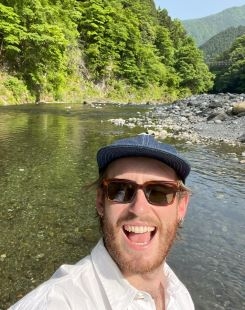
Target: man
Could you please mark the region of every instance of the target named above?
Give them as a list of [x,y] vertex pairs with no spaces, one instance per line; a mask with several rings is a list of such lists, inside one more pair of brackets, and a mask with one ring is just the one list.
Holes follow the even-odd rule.
[[136,309],[179,310],[193,310],[194,306],[191,298],[187,290],[167,264],[166,259],[168,253],[176,236],[178,227],[185,217],[189,196],[188,190],[184,184],[190,170],[190,164],[178,154],[175,148],[167,144],[157,142],[151,135],[140,135],[130,138],[122,139],[100,149],[97,154],[97,159],[99,170],[99,178],[97,182],[97,188],[96,207],[100,220],[103,237],[89,255],[73,266],[62,265],[51,278],[9,309],[16,310],[46,309],[51,310],[132,310]]

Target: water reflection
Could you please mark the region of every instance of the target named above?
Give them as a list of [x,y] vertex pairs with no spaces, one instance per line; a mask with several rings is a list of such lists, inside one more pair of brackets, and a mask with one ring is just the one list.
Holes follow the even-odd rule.
[[[0,254],[1,281],[0,286],[0,309],[4,309],[28,291],[50,276],[61,263],[73,263],[89,252],[99,236],[94,208],[94,194],[82,190],[83,184],[90,182],[96,177],[95,155],[99,146],[109,143],[116,137],[142,132],[142,128],[129,129],[122,127],[115,127],[107,121],[109,118],[130,117],[143,112],[149,108],[128,106],[119,108],[110,106],[97,109],[86,106],[75,106],[68,110],[62,106],[25,106],[16,108],[10,107],[0,109],[0,184],[1,191],[0,206],[1,235]],[[178,242],[171,253],[169,261],[191,292],[198,310],[223,309],[241,310],[245,308],[244,284],[245,276],[244,250],[245,246],[244,229],[245,201],[244,166],[231,160],[233,149],[225,148],[186,146],[183,142],[171,141],[181,150],[193,165],[193,170],[188,184],[193,188],[193,194],[185,226],[182,232],[183,240]]]

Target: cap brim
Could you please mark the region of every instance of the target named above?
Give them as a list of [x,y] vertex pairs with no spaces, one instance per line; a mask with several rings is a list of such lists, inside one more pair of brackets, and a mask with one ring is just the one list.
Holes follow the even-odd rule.
[[184,182],[190,171],[190,164],[184,159],[180,156],[176,154],[162,150],[157,149],[144,146],[128,145],[112,145],[103,148],[98,151],[97,156],[97,160],[100,172],[104,170],[111,162],[117,159],[127,157],[146,157],[155,159],[160,161],[164,163],[176,171],[177,174]]

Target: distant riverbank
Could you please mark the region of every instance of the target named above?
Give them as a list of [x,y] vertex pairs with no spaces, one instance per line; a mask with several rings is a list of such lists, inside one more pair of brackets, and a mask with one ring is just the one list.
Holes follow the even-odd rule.
[[185,139],[187,143],[191,144],[202,143],[226,143],[232,145],[240,145],[245,151],[245,94],[205,94],[193,96],[185,99],[176,101],[170,105],[165,105],[155,106],[144,115],[139,112],[136,118],[123,119],[113,119],[110,121],[118,125],[123,125],[131,127],[137,126],[141,126],[145,128],[147,133],[153,134],[161,138],[170,137],[174,137],[180,139]]

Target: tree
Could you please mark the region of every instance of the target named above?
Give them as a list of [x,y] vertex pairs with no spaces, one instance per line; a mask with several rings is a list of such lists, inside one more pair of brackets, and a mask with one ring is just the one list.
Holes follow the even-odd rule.
[[156,88],[159,95],[165,92],[177,94],[202,92],[208,90],[212,84],[212,76],[204,63],[203,57],[187,34],[180,22],[169,17],[166,10],[156,10],[154,0],[24,0],[2,0],[0,30],[1,56],[2,64],[6,63],[10,73],[25,81],[28,88],[36,97],[36,101],[40,101],[46,94],[52,94],[53,98],[58,99],[66,83],[75,72],[80,74],[79,80],[81,84],[85,81],[106,93],[117,84],[140,93],[145,89]]
[[245,92],[245,34],[236,39],[231,48],[227,51],[222,54],[218,61],[222,62],[226,65],[218,70],[213,69],[216,74],[214,89],[215,91],[230,92],[240,93]]
[[203,59],[201,52],[196,48],[192,39],[188,39],[185,44],[184,44],[177,49],[175,53],[176,61],[174,67],[177,73],[181,80],[180,83],[180,87],[188,90],[192,93],[196,94],[197,93],[204,92],[212,87],[213,85],[212,81],[213,77]]
[[21,39],[25,34],[25,29],[20,24],[20,19],[18,15],[14,12],[13,8],[4,5],[0,3],[0,55],[1,67],[5,63],[12,62],[12,60],[20,51],[19,44]]
[[[16,20],[19,21],[20,29],[24,29],[22,35],[17,43],[16,54],[10,61],[12,72],[18,72],[18,75],[25,80],[29,89],[36,97],[36,101],[40,100],[42,94],[49,91],[52,91],[57,94],[61,85],[65,81],[67,66],[67,49],[69,44],[73,43],[77,35],[75,22],[76,16],[74,13],[75,7],[71,8],[71,4],[77,3],[72,0],[68,0],[61,4],[55,0],[53,4],[48,1],[42,0],[24,0],[22,1],[7,1],[15,15]],[[65,11],[64,5],[68,6]]]
[[213,77],[204,61],[203,55],[196,46],[192,38],[188,36],[180,21],[171,19],[168,15],[166,10],[158,10],[158,15],[159,23],[163,30],[165,26],[164,32],[158,29],[157,36],[156,45],[162,57],[171,68],[172,76],[171,80],[174,87],[179,88],[179,92],[184,94],[199,93],[209,90],[213,84]]
[[[103,85],[111,78],[125,79],[131,84],[137,87],[144,87],[151,82],[157,82],[161,80],[165,69],[158,56],[155,47],[151,44],[152,38],[145,39],[147,36],[142,35],[141,28],[142,24],[138,17],[143,15],[142,11],[136,10],[136,6],[139,7],[139,3],[128,3],[124,10],[120,1],[117,0],[112,2],[100,0],[101,1],[83,1],[81,4],[81,17],[79,27],[86,66],[92,74],[91,79],[97,83],[101,81]],[[156,70],[157,66],[159,70]]]

